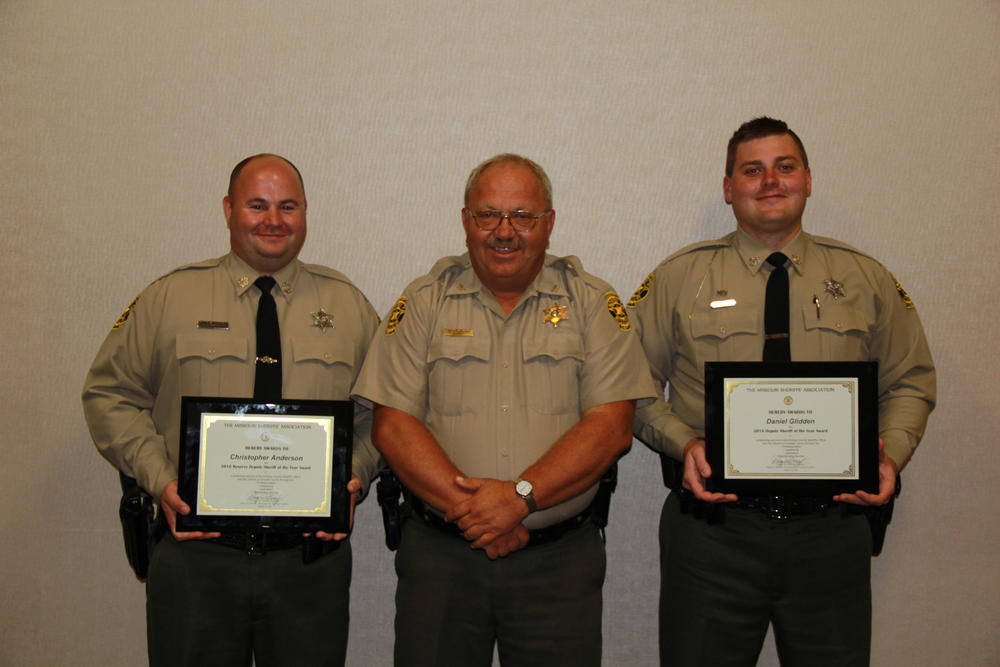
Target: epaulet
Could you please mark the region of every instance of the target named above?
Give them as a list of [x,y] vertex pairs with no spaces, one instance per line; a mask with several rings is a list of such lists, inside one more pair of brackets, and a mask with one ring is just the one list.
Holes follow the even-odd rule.
[[186,271],[206,269],[217,267],[221,263],[225,256],[222,256],[179,266],[162,275],[151,283],[151,285],[165,278],[174,274]]
[[809,235],[813,242],[818,245],[840,249],[865,257],[880,264],[880,262],[870,255],[847,243],[832,238],[814,235]]
[[709,240],[694,243],[684,247],[665,258],[660,264],[661,266],[679,257],[701,251],[706,250],[713,250],[731,245],[731,234],[719,239]]
[[350,279],[345,274],[324,265],[302,263],[303,269],[311,274],[339,281],[347,284],[353,287],[354,286]]
[[602,293],[612,289],[608,282],[588,272],[583,268],[582,261],[576,256],[571,255],[562,257],[556,257],[548,264],[553,268],[566,270],[575,277],[580,278],[585,284],[602,292]]

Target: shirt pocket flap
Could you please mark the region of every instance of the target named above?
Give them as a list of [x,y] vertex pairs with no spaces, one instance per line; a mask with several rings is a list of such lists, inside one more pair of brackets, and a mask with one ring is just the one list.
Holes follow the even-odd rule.
[[548,357],[556,361],[567,359],[574,359],[582,362],[584,358],[582,344],[578,336],[568,333],[564,336],[553,335],[537,339],[526,339],[522,341],[523,360],[528,361],[541,357]]
[[195,358],[201,358],[211,361],[227,357],[246,360],[248,353],[248,342],[246,338],[228,335],[221,332],[199,332],[178,334],[176,338],[176,354],[178,359]]
[[490,340],[473,336],[450,336],[442,335],[433,339],[429,347],[427,361],[431,363],[444,359],[456,362],[468,357],[484,361],[488,361],[490,357]]
[[847,304],[830,303],[821,305],[820,316],[816,317],[816,304],[803,305],[804,326],[806,330],[824,329],[844,333],[851,331],[863,332],[868,330],[867,320],[859,310]]
[[745,308],[740,310],[732,309],[721,309],[709,312],[693,312],[691,319],[691,331],[694,338],[712,337],[720,339],[724,339],[737,334],[757,334],[762,330],[760,322],[760,313],[754,310]]
[[348,350],[334,344],[333,338],[326,338],[315,337],[311,338],[294,338],[290,340],[291,354],[293,362],[316,361],[329,365],[336,364],[343,364],[353,368],[354,362],[354,356]]

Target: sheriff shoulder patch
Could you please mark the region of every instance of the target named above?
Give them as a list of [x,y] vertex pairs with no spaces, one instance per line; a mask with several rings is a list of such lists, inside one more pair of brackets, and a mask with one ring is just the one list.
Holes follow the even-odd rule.
[[895,287],[901,298],[904,304],[907,309],[914,309],[915,305],[910,297],[903,287],[895,277],[894,275],[890,274],[894,282]]
[[399,325],[404,318],[406,313],[406,304],[409,298],[404,295],[396,301],[389,314],[385,331],[386,336],[394,335]]
[[138,295],[123,311],[113,325],[112,330],[118,330],[126,323],[138,299]]
[[650,273],[631,297],[627,305],[630,308],[635,308],[637,304],[646,298],[650,291],[651,285],[654,279],[654,274]]
[[618,295],[614,291],[610,291],[605,294],[607,306],[610,314],[617,323],[618,327],[621,331],[629,331],[631,327],[626,311]]

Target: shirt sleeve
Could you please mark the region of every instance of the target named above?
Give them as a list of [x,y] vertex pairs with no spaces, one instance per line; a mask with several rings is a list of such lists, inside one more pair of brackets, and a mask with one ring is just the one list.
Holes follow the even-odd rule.
[[885,444],[885,452],[902,469],[911,458],[924,433],[928,417],[936,402],[936,371],[918,314],[909,297],[888,271],[878,265],[874,278],[880,299],[878,318],[871,338],[871,358],[879,362],[879,414],[880,434]]
[[176,466],[170,461],[164,437],[157,430],[152,417],[156,396],[154,387],[156,370],[155,341],[162,304],[159,297],[161,292],[155,284],[143,292],[123,315],[104,341],[86,377],[82,398],[84,413],[93,441],[102,455],[125,474],[136,478],[141,487],[158,497],[169,482],[177,478]]
[[630,301],[630,314],[633,314],[639,340],[648,362],[653,381],[658,389],[655,400],[651,403],[637,407],[632,429],[636,438],[654,450],[682,461],[684,446],[699,434],[676,415],[669,401],[665,399],[663,390],[674,371],[673,367],[676,351],[676,337],[673,330],[675,300],[672,296],[664,268],[660,268],[649,276]]
[[[381,457],[371,441],[372,413],[371,406],[360,402],[355,402],[354,437],[352,456],[352,473],[358,477],[362,485],[360,496],[362,499],[367,495],[371,482],[378,473]],[[365,323],[364,329],[367,336],[363,341],[361,358],[365,358],[370,347],[370,343],[378,328],[378,318],[370,304],[359,295],[359,308]]]
[[430,288],[418,291],[408,288],[396,303],[375,334],[362,370],[352,391],[352,397],[368,407],[382,405],[403,411],[420,420],[424,420],[427,407],[428,381],[427,351],[429,342],[429,326],[433,316],[429,297]]
[[603,291],[597,290],[592,293],[591,303],[586,306],[586,326],[584,334],[584,362],[582,366],[580,380],[580,402],[582,411],[606,403],[628,400],[635,400],[641,403],[651,402],[658,392],[653,382],[637,336],[617,294],[607,286]]

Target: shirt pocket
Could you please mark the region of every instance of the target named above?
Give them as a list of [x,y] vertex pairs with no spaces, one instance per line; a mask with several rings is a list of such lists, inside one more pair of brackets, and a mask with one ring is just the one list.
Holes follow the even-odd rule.
[[871,326],[868,319],[863,312],[848,304],[840,303],[821,304],[820,317],[816,317],[816,306],[813,304],[803,305],[802,312],[805,330],[811,343],[808,347],[809,359],[825,359],[860,360],[868,359],[868,343]]
[[579,335],[551,335],[538,339],[525,339],[522,345],[525,394],[528,409],[544,414],[580,413],[580,373],[584,358],[582,342]]
[[429,370],[428,384],[429,408],[432,412],[447,416],[454,416],[476,414],[477,406],[483,403],[485,394],[490,391],[489,382],[490,340],[470,336],[440,336],[433,339],[428,350],[427,362]]
[[246,383],[249,344],[245,337],[235,336],[223,331],[202,331],[178,334],[175,341],[177,359],[180,373],[179,382],[181,395],[239,395]]
[[691,347],[696,357],[691,361],[700,374],[706,361],[714,361],[738,359],[759,359],[762,351],[762,331],[761,314],[752,308],[729,308],[710,311],[692,312],[690,323],[692,342]]
[[289,373],[283,373],[289,382],[295,385],[289,387],[289,394],[327,397],[328,398],[347,398],[354,377],[356,361],[352,350],[338,344],[338,339],[334,336],[326,335],[321,337],[305,337],[291,338],[288,342],[294,369]]

